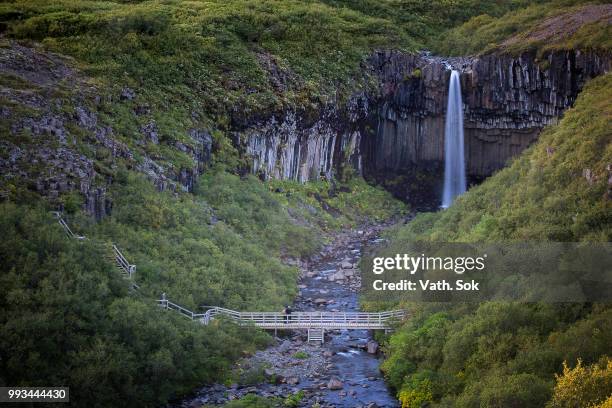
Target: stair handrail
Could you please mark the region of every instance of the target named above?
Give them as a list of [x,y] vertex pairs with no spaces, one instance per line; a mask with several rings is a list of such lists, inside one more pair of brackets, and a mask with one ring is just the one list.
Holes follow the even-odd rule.
[[61,215],[60,211],[55,211],[53,212],[57,219],[59,224],[62,226],[64,230],[70,238],[76,239],[79,240],[84,240],[87,238],[84,236],[75,234],[70,228]]
[[136,265],[134,264],[130,264],[128,261],[116,245],[117,244],[112,244],[112,248],[115,256],[115,259],[117,263],[128,275],[131,279],[133,273],[135,273],[136,269]]

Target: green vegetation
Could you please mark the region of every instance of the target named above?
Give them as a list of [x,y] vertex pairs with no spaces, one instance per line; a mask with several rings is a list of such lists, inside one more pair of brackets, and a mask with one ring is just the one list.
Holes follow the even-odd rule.
[[297,351],[293,356],[293,358],[300,359],[306,359],[310,357],[309,354],[303,351]]
[[404,30],[410,38],[418,39],[420,47],[430,45],[432,38],[438,37],[443,32],[464,22],[472,17],[484,14],[497,17],[504,15],[508,11],[522,8],[531,4],[543,3],[547,0],[498,0],[493,3],[485,1],[459,0],[454,1],[440,0],[421,1],[417,0],[406,0],[402,1],[390,0],[322,0],[327,4],[337,7],[346,7],[368,15],[391,20],[396,25]]
[[578,360],[576,366],[572,369],[564,362],[562,375],[556,375],[556,383],[552,400],[547,406],[547,408],[562,408],[576,406],[594,408],[604,408],[609,407],[612,402],[612,395],[608,392],[612,387],[612,360],[608,357],[603,357],[601,361],[590,366],[583,366],[581,360]]
[[575,30],[568,28],[575,24],[571,19],[582,20],[582,14],[592,5],[609,3],[605,1],[575,0],[554,0],[511,11],[501,17],[485,13],[472,18],[468,21],[443,33],[431,45],[435,52],[445,55],[471,55],[499,50],[517,54],[527,50],[536,50],[542,55],[554,49],[587,49],[608,50],[612,49],[612,30],[605,16],[600,11],[595,11],[596,19],[577,26]]
[[305,394],[303,390],[301,390],[287,397],[286,397],[284,401],[283,400],[284,406],[285,406],[289,408],[294,408],[300,406],[300,402],[304,399]]
[[104,249],[91,240],[80,242],[69,240],[43,207],[30,208],[2,203],[0,223],[4,236],[0,246],[1,267],[0,282],[3,289],[0,298],[1,357],[0,380],[3,385],[34,385],[63,384],[70,386],[72,400],[83,406],[104,407],[120,404],[124,406],[161,405],[170,396],[188,392],[200,383],[221,378],[228,372],[232,360],[267,343],[267,335],[254,330],[247,334],[243,330],[231,325],[203,327],[174,314],[161,312],[152,300],[127,295],[127,285],[110,262],[104,262]]
[[201,305],[219,305],[236,309],[249,309],[277,310],[294,296],[297,268],[282,265],[279,256],[305,256],[316,249],[320,240],[312,229],[295,225],[290,219],[286,211],[260,181],[253,178],[241,179],[237,176],[221,172],[212,172],[201,179],[194,195],[184,194],[177,198],[170,193],[159,193],[142,175],[130,174],[116,184],[113,191],[115,207],[112,215],[98,224],[75,226],[88,234],[116,242],[130,257],[130,261],[138,265],[138,281],[149,296],[159,297],[165,291],[170,298],[191,308]]
[[402,405],[402,408],[419,408],[426,404],[430,403],[432,400],[431,381],[425,376],[420,377],[425,377],[424,379],[414,376],[411,380],[409,384],[404,384],[398,394],[398,398]]
[[228,402],[223,406],[226,408],[292,408],[300,406],[300,402],[304,399],[304,391],[298,391],[297,393],[289,395],[284,399],[276,397],[265,398],[250,394],[240,399]]
[[[193,123],[192,111],[205,115],[194,120],[220,124],[233,114],[235,106],[241,106],[240,117],[293,105],[302,109],[343,96],[369,83],[359,72],[360,62],[376,48],[395,48],[414,50],[427,46],[431,38],[471,17],[486,13],[496,16],[530,3],[526,0],[499,0],[493,7],[485,0],[435,1],[346,1],[342,0],[304,1],[240,0],[197,2],[180,0],[120,2],[80,0],[18,0],[0,4],[0,20],[8,25],[8,35],[15,39],[40,41],[48,49],[73,56],[88,75],[103,83],[115,96],[122,85],[137,89],[139,103],[147,101],[164,137],[172,138]],[[115,121],[125,119],[125,114],[113,114]],[[134,132],[133,126],[124,122],[124,130]],[[109,106],[109,115],[121,107]],[[278,78],[270,78],[270,71],[275,71]]]
[[[26,155],[30,146],[58,147],[56,134],[11,133],[14,123],[55,113],[66,123],[68,146],[93,161],[97,175],[93,185],[107,187],[113,203],[112,216],[97,222],[82,213],[83,196],[71,191],[49,201],[62,204],[75,231],[91,238],[81,243],[69,241],[51,217],[28,177],[2,178],[0,186],[16,204],[1,203],[0,284],[0,385],[70,385],[73,400],[80,406],[159,406],[205,382],[234,380],[230,363],[269,342],[265,334],[219,321],[207,328],[161,310],[152,302],[162,294],[196,311],[201,305],[219,305],[239,309],[278,310],[295,295],[297,270],[281,261],[309,255],[321,244],[327,231],[371,220],[379,221],[404,212],[405,206],[343,169],[340,181],[301,184],[284,181],[262,182],[244,173],[249,162],[230,132],[247,121],[289,108],[308,113],[325,104],[341,103],[350,93],[368,88],[372,82],[360,72],[360,64],[377,48],[412,50],[430,46],[444,52],[479,52],[492,49],[514,34],[527,35],[541,19],[583,2],[497,0],[494,8],[485,0],[377,0],[214,0],[202,2],[182,0],[108,1],[80,0],[15,0],[0,3],[1,48],[10,49],[13,40],[73,58],[38,62],[57,68],[66,63],[66,73],[38,84],[11,73],[0,74],[3,91],[0,124],[2,159],[8,157],[11,143],[24,151],[19,168],[36,177],[50,170]],[[610,309],[600,305],[482,305],[416,307],[415,318],[390,338],[385,372],[406,406],[431,404],[466,406],[540,406],[548,400],[560,407],[583,376],[602,377],[594,365],[611,345]],[[453,208],[438,214],[420,216],[407,227],[395,231],[395,242],[418,239],[467,241],[532,239],[610,241],[610,211],[607,167],[610,162],[610,76],[594,81],[560,126],[546,130],[540,143],[511,166],[458,201]],[[170,174],[195,167],[192,158],[177,146],[198,148],[188,135],[192,129],[209,129],[213,139],[213,162],[192,193],[155,190],[151,182],[134,170],[150,157]],[[76,125],[77,106],[95,113],[98,126],[113,130],[108,138],[126,145],[135,158],[117,156],[90,131]],[[137,269],[138,294],[133,295],[105,255],[110,242],[116,242]],[[610,33],[595,23],[584,27],[554,47],[609,47]],[[304,395],[297,394],[284,400],[249,396],[228,406],[298,406]],[[569,370],[554,384],[553,373],[560,373],[563,361],[574,362],[580,357],[589,368],[587,373]],[[154,123],[159,143],[143,140],[142,128]],[[259,381],[261,372],[242,373],[244,382]],[[513,50],[541,46],[522,39]],[[124,88],[133,89],[133,96],[121,97]]]
[[[423,402],[442,407],[505,407],[509,406],[540,407],[551,401],[552,406],[577,406],[568,395],[588,395],[594,405],[612,392],[609,374],[592,373],[601,389],[597,394],[586,390],[594,385],[566,377],[578,376],[566,371],[553,390],[555,374],[562,372],[564,361],[573,364],[580,358],[585,365],[595,364],[611,352],[612,310],[608,304],[562,304],[488,303],[477,304],[441,304],[431,303],[406,305],[416,314],[389,338],[386,348],[388,357],[382,367],[389,382],[398,392],[398,396],[406,407],[419,406]],[[409,224],[390,233],[391,245],[399,249],[415,240],[439,242],[494,242],[532,240],[608,242],[612,236],[612,204],[608,185],[612,148],[610,131],[612,119],[611,96],[612,74],[591,81],[580,95],[575,107],[567,111],[560,123],[545,130],[537,143],[510,165],[461,197],[447,210],[418,216]],[[583,393],[570,389],[585,386]]]
[[313,209],[319,208],[323,210],[317,213],[316,222],[327,228],[337,228],[354,226],[365,221],[381,221],[405,214],[407,206],[401,202],[390,198],[390,194],[380,187],[368,185],[362,178],[354,177],[343,183],[322,181],[301,184],[297,182],[284,180],[274,180],[269,183],[272,188],[280,193],[277,197],[286,205],[304,209],[304,216],[313,215]]
[[238,363],[234,368],[232,375],[228,377],[224,383],[226,386],[231,387],[233,383],[242,386],[252,386],[264,383],[266,381],[265,370],[264,366],[258,365],[245,369]]
[[[242,116],[292,105],[306,106],[323,101],[349,85],[357,72],[362,58],[374,48],[395,45],[415,50],[415,44],[404,32],[389,21],[345,8],[331,7],[319,2],[258,0],[211,1],[203,3],[179,0],[120,3],[73,0],[53,2],[39,0],[7,3],[0,5],[0,21],[9,21],[9,35],[15,38],[41,41],[47,48],[73,56],[82,64],[88,74],[104,81],[137,88],[159,118],[168,115],[172,118],[162,132],[172,134],[191,121],[190,112],[197,111],[219,120],[240,105]],[[267,69],[279,70],[284,79],[283,89],[275,89]]]
[[[280,310],[283,304],[290,303],[296,291],[297,268],[284,265],[280,259],[310,256],[321,244],[324,231],[344,225],[340,223],[327,223],[329,219],[347,220],[347,216],[358,217],[355,221],[368,220],[371,214],[360,206],[366,201],[368,208],[378,205],[392,210],[382,213],[390,218],[396,208],[403,208],[389,194],[369,186],[362,181],[354,181],[350,184],[361,187],[360,193],[370,199],[350,201],[354,191],[340,192],[327,204],[326,198],[312,199],[308,193],[313,186],[295,184],[289,198],[286,193],[275,193],[275,184],[267,185],[252,176],[241,178],[223,171],[213,169],[201,177],[194,194],[184,194],[176,198],[170,193],[160,193],[141,175],[130,173],[118,178],[113,190],[114,205],[113,216],[95,224],[88,218],[81,218],[80,231],[118,243],[138,266],[138,281],[149,296],[157,297],[164,291],[173,299],[191,308],[201,305],[218,305],[239,310]],[[335,199],[347,204],[329,215]],[[321,183],[318,190],[324,192]]]
[[[70,241],[48,212],[40,205],[1,204],[0,223],[5,235],[0,248],[2,286],[0,324],[4,336],[0,342],[3,363],[0,373],[1,383],[19,385],[69,384],[73,400],[84,406],[107,406],[119,403],[128,406],[158,405],[205,382],[232,377],[231,362],[267,343],[269,336],[259,331],[248,333],[230,324],[216,321],[214,327],[203,327],[175,314],[160,311],[153,300],[165,292],[169,298],[197,311],[200,305],[218,305],[239,309],[279,310],[294,297],[297,268],[283,265],[281,258],[306,256],[318,248],[326,230],[324,200],[311,202],[304,188],[295,185],[289,199],[296,207],[291,207],[285,193],[273,193],[274,187],[251,177],[241,178],[219,169],[213,169],[201,178],[194,194],[178,194],[157,191],[142,174],[120,169],[112,189],[114,206],[113,215],[98,223],[78,211],[78,196],[71,194],[64,197],[67,210],[76,211],[67,218],[74,231],[90,238],[82,243]],[[130,261],[137,265],[136,280],[141,287],[137,295],[129,296],[126,283],[107,258],[110,242],[117,243]],[[241,382],[256,382],[261,373],[245,373]],[[386,192],[381,206],[392,206],[393,200]],[[349,203],[345,196],[353,193],[339,192],[335,198]],[[352,217],[359,214],[360,209],[347,207]],[[372,189],[371,197],[380,199],[382,192]],[[356,181],[365,195],[366,185]],[[339,212],[337,217],[347,220],[346,216]]]
[[[286,194],[273,192],[275,184],[267,185],[251,176],[243,178],[221,171],[212,170],[201,178],[194,195],[184,194],[177,199],[170,193],[160,193],[140,175],[132,174],[114,187],[114,215],[95,225],[86,217],[81,231],[89,231],[102,239],[113,239],[130,255],[130,260],[138,265],[138,280],[145,284],[150,296],[158,296],[163,292],[191,308],[200,305],[217,305],[238,309],[280,310],[283,304],[289,303],[295,294],[296,268],[283,265],[279,259],[290,257],[304,257],[310,255],[322,244],[324,231],[344,225],[340,223],[327,223],[329,219],[347,220],[347,216],[356,217],[353,222],[370,219],[370,212],[362,209],[363,200],[350,201],[355,192],[340,192],[328,202],[325,198],[313,199],[307,194],[313,186],[296,184],[288,199]],[[380,213],[390,217],[395,209],[404,208],[387,193],[369,186],[362,181],[355,181],[350,184],[360,186],[360,193],[369,197],[366,208],[376,206],[393,209]],[[330,213],[334,200],[342,201],[347,205]]]

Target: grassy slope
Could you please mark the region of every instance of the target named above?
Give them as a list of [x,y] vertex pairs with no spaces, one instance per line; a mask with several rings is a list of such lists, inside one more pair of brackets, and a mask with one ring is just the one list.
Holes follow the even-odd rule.
[[[132,86],[145,93],[153,111],[170,117],[161,133],[174,134],[192,120],[190,109],[203,114],[202,121],[213,120],[218,122],[241,106],[241,115],[277,109],[285,106],[297,106],[302,109],[342,97],[366,83],[359,73],[359,63],[375,48],[391,47],[413,50],[423,46],[433,35],[486,11],[496,15],[529,2],[500,0],[492,10],[486,1],[426,2],[415,1],[400,3],[390,0],[380,2],[306,1],[239,0],[198,2],[179,0],[163,1],[121,2],[74,0],[51,1],[35,0],[0,4],[0,21],[7,21],[9,37],[40,41],[49,49],[73,56],[86,68],[88,74],[105,82],[107,86]],[[285,89],[275,89],[260,61],[261,55],[269,55],[279,71],[287,74]],[[168,106],[167,101],[183,101],[183,107]]]
[[[433,400],[435,406],[473,407],[482,406],[503,407],[507,406],[538,407],[550,400],[555,372],[560,372],[564,359],[573,366],[578,358],[589,364],[610,353],[612,312],[606,305],[574,304],[484,304],[447,306],[433,304],[409,305],[417,311],[415,317],[391,336],[387,349],[389,356],[383,366],[386,376],[409,406],[420,406],[420,401]],[[399,248],[412,240],[490,242],[519,240],[610,241],[612,234],[612,204],[609,188],[609,164],[612,160],[612,112],[611,101],[612,75],[607,74],[590,82],[558,125],[546,129],[536,144],[510,165],[459,198],[453,206],[442,212],[419,215],[414,221],[391,234],[392,244]],[[587,168],[593,175],[585,178]]]
[[105,250],[91,241],[80,243],[69,240],[43,207],[29,208],[23,205],[2,204],[0,222],[3,233],[0,255],[3,259],[0,277],[2,286],[0,324],[3,335],[0,341],[0,384],[5,385],[27,385],[64,384],[71,387],[71,400],[77,406],[152,406],[164,403],[169,396],[188,391],[203,381],[214,381],[228,371],[230,362],[256,347],[266,344],[267,338],[262,333],[252,332],[245,337],[243,332],[229,325],[205,328],[169,313],[161,313],[152,300],[128,295],[127,286],[112,264],[104,260]]
[[[449,30],[430,42],[431,46],[435,52],[445,55],[471,55],[496,51],[503,51],[517,54],[527,50],[536,50],[541,53],[556,49],[585,49],[610,50],[612,46],[610,39],[612,35],[610,25],[604,19],[587,23],[583,25],[575,32],[569,35],[563,34],[566,29],[562,25],[545,38],[539,39],[530,39],[529,34],[547,20],[556,17],[577,15],[587,5],[607,4],[607,1],[575,0],[554,0],[511,11],[502,16],[496,16],[486,13],[474,17],[465,23]],[[517,40],[512,45],[503,43],[515,34]]]
[[[217,120],[234,111],[236,105],[242,106],[242,116],[296,104],[303,107],[322,98],[334,97],[351,83],[362,58],[373,48],[394,45],[414,49],[415,43],[389,21],[343,8],[333,8],[321,3],[295,0],[283,2],[265,0],[255,1],[242,0],[199,2],[177,0],[169,1],[149,1],[129,4],[77,0],[53,2],[39,1],[4,3],[0,8],[0,20],[9,19],[9,34],[15,38],[39,40],[50,49],[71,55],[84,65],[90,75],[104,79],[110,85],[117,82],[141,89],[153,105],[153,110],[161,110],[177,119],[169,125],[175,133],[180,122],[190,121],[188,105],[175,110],[163,104],[169,97],[184,101],[192,100],[191,108]],[[288,73],[287,90],[275,90],[258,58],[269,54],[279,70]]]
[[[434,33],[455,25],[487,9],[487,1],[460,0],[449,5],[446,1],[405,3],[400,8],[394,0],[373,3],[368,1],[352,2],[241,0],[196,2],[183,0],[122,2],[75,0],[50,1],[46,0],[18,1],[0,3],[0,21],[7,26],[7,37],[27,43],[40,43],[45,49],[73,57],[72,63],[88,82],[82,89],[62,89],[62,103],[49,104],[49,109],[67,116],[75,115],[74,101],[97,114],[99,125],[113,127],[115,138],[126,144],[139,157],[145,154],[178,173],[181,167],[192,167],[191,159],[174,147],[177,143],[192,145],[193,141],[187,135],[190,129],[210,129],[220,141],[232,122],[241,123],[250,118],[292,107],[300,111],[314,111],[323,104],[340,102],[351,93],[368,87],[371,81],[360,72],[360,63],[376,48],[395,48],[413,50],[422,47]],[[155,122],[160,144],[142,143],[142,127]],[[0,81],[13,87],[38,89],[18,78],[2,76]],[[500,0],[496,10],[511,10],[525,3],[511,0]],[[118,100],[124,86],[134,89],[136,96],[135,100]],[[22,117],[35,114],[15,106],[23,111]],[[9,43],[3,39],[0,46],[9,47]],[[77,140],[86,139],[86,135],[77,134]],[[6,128],[2,117],[0,124],[2,129]],[[0,103],[8,103],[4,96]]]
[[[131,174],[115,188],[115,209],[112,216],[97,224],[85,217],[78,217],[76,227],[99,237],[119,243],[138,266],[138,279],[147,295],[153,297],[165,292],[174,299],[192,308],[202,304],[223,306],[241,310],[278,310],[295,296],[296,268],[283,265],[280,259],[304,257],[313,253],[322,243],[325,232],[368,220],[385,219],[402,212],[405,208],[387,193],[356,180],[351,183],[351,190],[330,198],[328,183],[321,182],[313,192],[312,186],[293,184],[293,189],[279,189],[278,183],[264,184],[254,177],[241,178],[223,171],[213,170],[201,178],[195,194],[184,194],[177,198],[171,194],[158,192],[142,177]],[[323,205],[332,207],[333,215],[323,209]],[[345,207],[336,202],[349,202]],[[321,201],[314,199],[316,193]]]

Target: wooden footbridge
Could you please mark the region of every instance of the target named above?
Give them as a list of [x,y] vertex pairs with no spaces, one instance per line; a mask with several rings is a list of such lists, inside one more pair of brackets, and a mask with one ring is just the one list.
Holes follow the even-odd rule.
[[[188,318],[207,326],[215,319],[225,319],[242,326],[253,326],[269,330],[286,330],[301,329],[308,330],[308,341],[324,342],[324,330],[352,329],[371,330],[390,330],[394,322],[400,321],[407,317],[406,310],[397,310],[381,312],[342,312],[320,311],[295,311],[288,315],[280,312],[241,312],[216,306],[206,307],[206,311],[202,313],[196,313],[167,299],[166,295],[162,294],[161,299],[156,301],[164,310],[172,310]],[[124,277],[132,281],[130,286],[136,290],[140,288],[133,282],[133,276],[136,270],[136,265],[130,264],[114,243],[110,246],[109,259],[114,262]],[[69,237],[81,241],[87,239],[83,236],[74,234],[59,212],[54,212],[56,218]]]

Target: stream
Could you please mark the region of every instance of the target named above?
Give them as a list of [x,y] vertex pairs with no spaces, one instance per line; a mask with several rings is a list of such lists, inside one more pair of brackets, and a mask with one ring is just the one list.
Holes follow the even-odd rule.
[[[321,407],[348,407],[352,408],[399,407],[397,401],[386,385],[379,369],[382,360],[378,346],[368,330],[338,330],[325,332],[325,344],[307,343],[307,330],[279,331],[272,346],[236,363],[243,373],[244,381],[229,386],[217,384],[201,388],[191,397],[172,405],[176,407],[198,407],[202,405],[220,405],[248,394],[254,394],[264,397],[287,397],[302,391],[304,395],[297,406],[310,407],[315,404]],[[307,261],[296,262],[300,268],[299,293],[292,308],[301,311],[359,311],[358,294],[360,283],[358,263],[364,250],[380,241],[379,236],[382,226],[374,225],[335,234],[331,243],[323,247],[321,251]]]

